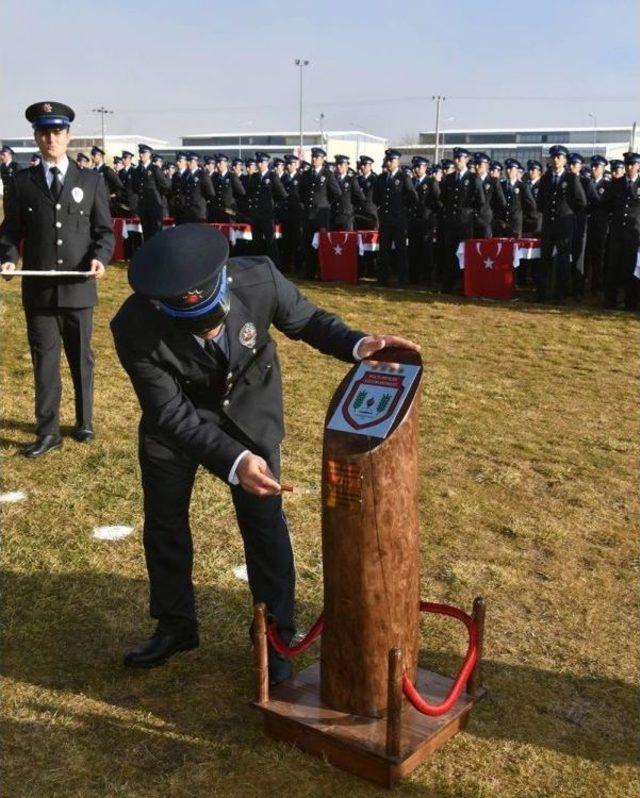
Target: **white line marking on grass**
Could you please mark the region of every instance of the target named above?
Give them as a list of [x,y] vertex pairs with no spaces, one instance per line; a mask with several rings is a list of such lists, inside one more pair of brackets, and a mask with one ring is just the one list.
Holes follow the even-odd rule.
[[133,532],[135,528],[122,525],[116,525],[114,526],[101,526],[93,529],[93,537],[102,540],[116,540],[127,536]]
[[13,503],[25,500],[27,498],[27,494],[23,491],[11,491],[4,493],[0,494],[0,502],[5,503]]
[[248,582],[248,576],[247,569],[246,565],[242,565],[233,569],[233,573],[239,580],[243,581]]

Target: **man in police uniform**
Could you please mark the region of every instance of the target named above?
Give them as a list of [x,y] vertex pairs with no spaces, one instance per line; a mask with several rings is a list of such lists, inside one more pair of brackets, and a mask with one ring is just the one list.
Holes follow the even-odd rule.
[[585,208],[587,201],[579,176],[565,170],[569,151],[562,145],[553,145],[549,151],[553,166],[541,178],[537,201],[538,208],[542,215],[541,261],[538,272],[536,300],[540,302],[546,301],[549,291],[553,289],[555,300],[564,301],[571,289],[571,251],[575,226],[576,214]]
[[123,187],[120,197],[119,209],[118,216],[129,217],[133,217],[137,215],[138,207],[138,196],[135,190],[134,183],[134,176],[135,168],[132,163],[133,153],[127,150],[122,150],[122,169],[117,173]]
[[322,230],[328,229],[330,225],[331,203],[340,198],[340,191],[333,173],[326,164],[326,151],[318,146],[311,149],[312,165],[302,175],[300,185],[300,194],[304,211],[302,247],[304,255],[306,276],[312,279],[316,277],[318,268],[317,251],[313,246],[313,241],[315,234]]
[[606,190],[609,185],[604,179],[604,172],[608,162],[602,155],[594,155],[591,159],[591,177],[588,188],[587,195],[589,210],[585,256],[585,283],[588,290],[592,293],[596,293],[602,290],[605,270],[605,262],[609,229],[609,210],[605,201]]
[[618,293],[622,288],[624,295],[624,307],[628,310],[637,310],[638,303],[639,280],[634,275],[640,249],[640,154],[632,152],[624,153],[625,177],[614,180],[607,189],[604,196],[605,206],[611,214],[609,253],[605,279],[604,308],[617,309]]
[[171,179],[171,188],[169,198],[169,205],[171,214],[178,225],[186,211],[185,182],[185,177],[187,170],[187,166],[186,153],[182,151],[176,151],[175,155],[176,161],[176,167]]
[[211,204],[211,214],[210,221],[221,223],[231,223],[236,220],[239,209],[239,201],[246,196],[246,191],[239,176],[229,169],[229,160],[227,154],[219,153],[215,156],[216,169],[211,178],[214,194]]
[[247,204],[247,212],[252,228],[252,254],[259,255],[266,255],[279,265],[278,249],[275,237],[275,216],[276,202],[287,199],[287,194],[280,180],[275,171],[269,168],[270,156],[263,152],[256,152],[256,159],[257,171],[250,175],[246,184]]
[[363,155],[359,158],[357,179],[364,196],[364,203],[356,205],[355,210],[355,229],[373,230],[377,228],[378,222],[377,209],[373,199],[373,195],[374,187],[377,176],[373,169],[373,159],[369,156]]
[[428,174],[428,159],[422,156],[413,156],[412,163],[414,176],[413,183],[419,201],[409,208],[409,221],[408,252],[410,276],[411,283],[430,283],[432,278],[434,257],[434,236],[437,223],[437,216],[440,200],[440,183]]
[[138,210],[143,230],[143,236],[146,241],[162,230],[162,223],[164,215],[164,197],[170,192],[171,182],[162,172],[160,168],[151,163],[152,148],[145,144],[140,144],[138,148],[139,152],[139,162],[133,174],[133,186],[138,196]]
[[349,157],[345,155],[335,155],[336,168],[335,173],[336,182],[340,190],[340,196],[332,202],[331,229],[341,231],[350,231],[354,230],[355,207],[364,204],[365,197],[355,176],[349,173]]
[[441,184],[442,222],[443,240],[441,273],[442,282],[441,287],[442,291],[448,293],[453,291],[460,271],[457,255],[457,250],[460,243],[474,236],[474,222],[486,203],[485,190],[479,176],[470,172],[468,165],[470,154],[465,148],[455,148],[453,152],[455,170],[444,177]]
[[115,171],[105,164],[104,159],[105,151],[95,145],[91,150],[91,156],[93,163],[93,169],[96,173],[101,174],[105,182],[109,199],[110,209],[112,216],[115,216],[118,208],[118,200],[123,188],[123,184]]
[[378,281],[381,286],[388,286],[392,268],[392,260],[395,260],[399,287],[405,287],[408,283],[409,275],[407,249],[408,219],[410,206],[418,203],[418,198],[410,176],[399,168],[401,153],[393,148],[385,150],[384,171],[377,177],[373,194],[374,201],[378,208],[379,228],[379,256],[378,260],[379,274]]
[[501,182],[501,187],[505,202],[504,208],[498,212],[495,221],[496,234],[501,237],[511,237],[518,238],[522,236],[525,216],[531,217],[536,210],[536,204],[529,186],[519,178],[521,168],[520,164],[516,159],[508,158],[505,162],[506,177]]
[[88,167],[90,160],[84,153],[81,152],[76,155],[76,162],[79,168],[84,169]]
[[501,182],[499,178],[489,174],[489,158],[485,153],[479,152],[474,155],[475,174],[480,178],[485,195],[485,201],[482,206],[477,212],[474,224],[474,238],[491,238],[494,233],[494,219],[504,217],[506,204]]
[[302,231],[303,209],[300,193],[300,184],[301,176],[298,168],[300,159],[294,154],[288,154],[284,156],[285,166],[285,171],[281,181],[287,195],[282,212],[282,244],[281,251],[283,272],[301,273],[303,265],[303,260],[301,244],[302,240]]
[[[339,318],[312,305],[265,257],[229,258],[227,241],[219,232],[207,226],[188,225],[163,232],[140,249],[130,268],[129,279],[135,293],[127,299],[111,323],[116,350],[136,392],[142,411],[139,445],[145,516],[143,536],[150,586],[150,615],[158,622],[153,636],[125,654],[125,665],[146,669],[162,664],[175,653],[195,648],[199,643],[193,584],[189,507],[196,471],[200,465],[229,485],[245,548],[249,585],[254,603],[265,602],[283,640],[289,642],[295,633],[294,612],[295,567],[288,528],[282,508],[280,480],[280,445],[284,434],[281,377],[271,325],[290,338],[303,341],[322,352],[349,363],[372,355],[387,345],[419,349],[414,343],[392,336],[370,336],[347,327]],[[269,659],[270,682],[276,683],[291,675],[291,665],[271,649]]]
[[3,274],[15,270],[21,245],[24,270],[82,272],[91,276],[54,278],[22,277],[21,289],[35,379],[36,441],[22,452],[29,457],[35,457],[60,447],[59,409],[62,388],[59,369],[61,341],[70,367],[74,389],[76,416],[75,439],[81,443],[93,440],[93,383],[94,361],[90,346],[93,312],[97,299],[95,279],[102,277],[113,252],[114,236],[104,179],[90,170],[81,170],[67,155],[70,125],[76,114],[65,104],[51,101],[32,104],[24,113],[34,129],[34,137],[42,155],[42,164],[18,172],[0,234],[0,261]]
[[587,199],[587,203],[583,209],[576,212],[571,256],[572,288],[573,297],[577,299],[581,297],[584,289],[584,260],[586,244],[590,185],[590,178],[582,174],[584,159],[580,153],[570,152],[567,160],[569,173],[577,175]]
[[3,190],[3,204],[5,215],[8,200],[13,191],[14,178],[19,170],[18,164],[14,159],[14,152],[12,148],[5,144],[0,150],[0,178],[2,182]]
[[182,224],[190,222],[198,222],[203,223],[207,221],[207,202],[213,202],[215,195],[210,176],[199,166],[199,156],[193,152],[189,152],[186,156],[187,168],[183,174],[182,181],[183,203],[179,217],[176,217],[176,224]]

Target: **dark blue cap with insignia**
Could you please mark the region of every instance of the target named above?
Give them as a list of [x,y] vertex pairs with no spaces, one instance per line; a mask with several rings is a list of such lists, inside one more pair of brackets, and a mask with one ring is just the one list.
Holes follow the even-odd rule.
[[334,160],[336,164],[347,164],[351,161],[350,160],[349,156],[340,154],[336,155]]
[[284,164],[284,160],[282,158],[278,157],[274,157],[272,161],[273,165],[279,165]]
[[154,154],[151,160],[152,160],[152,163],[157,163],[163,160],[162,156],[161,156],[158,154]]
[[401,158],[401,152],[393,148],[389,148],[384,151],[385,160],[392,160]]
[[434,164],[430,169],[429,171],[431,175],[434,175],[438,173],[443,171],[443,167],[439,164]]
[[76,162],[84,162],[88,163],[89,159],[87,155],[81,152],[77,154],[76,158]]
[[233,166],[242,165],[244,164],[244,162],[242,158],[237,157],[232,160],[232,164]]
[[199,160],[199,155],[193,151],[189,151],[186,153],[186,157],[188,161]]
[[266,161],[270,161],[270,155],[267,153],[259,151],[255,151],[255,158],[257,163]]
[[325,157],[325,159],[327,154],[326,152],[323,148],[319,147],[313,147],[311,150],[311,156],[314,157]]
[[244,162],[245,166],[248,166],[252,164],[256,164],[256,159],[253,157],[249,156],[245,158]]
[[441,161],[441,165],[443,169],[447,169],[452,167],[456,164],[450,159],[444,158]]
[[176,151],[175,156],[176,160],[186,159],[187,155],[184,151]]
[[374,160],[369,156],[365,155],[361,155],[359,158],[359,162],[362,164],[373,164]]
[[136,251],[128,271],[129,282],[134,291],[143,297],[158,300],[160,309],[173,318],[176,323],[186,331],[196,333],[203,333],[220,325],[229,311],[230,303],[229,289],[226,268],[229,252],[227,239],[218,231],[205,225],[190,223],[169,229],[152,238]]
[[541,171],[542,171],[542,163],[534,159],[531,159],[527,161],[527,169],[531,170],[532,169],[537,169]]
[[496,160],[492,160],[489,165],[490,170],[502,170],[503,167],[501,162],[500,162]]
[[614,159],[610,160],[609,165],[610,169],[613,170],[624,168],[624,161],[617,159]]
[[221,152],[222,153],[216,153],[215,158],[215,162],[220,162],[229,160],[228,156],[226,154]]
[[628,151],[623,154],[624,162],[625,165],[629,165],[640,164],[640,154],[635,152]]
[[133,158],[134,156],[135,155],[131,152],[127,150],[123,150],[122,153],[122,157],[123,159],[128,157]]
[[113,159],[113,163],[116,164],[122,163],[123,160],[121,156],[114,156]]
[[506,169],[516,168],[518,169],[522,169],[522,167],[520,163],[517,159],[511,158],[509,158],[505,160],[504,165]]
[[1,149],[0,148],[0,153],[2,153],[14,155],[14,151],[11,147],[7,145],[3,145]]
[[105,155],[105,151],[99,147],[94,145],[91,150],[91,155],[94,155],[99,154],[103,156]]
[[413,167],[420,166],[424,166],[428,165],[429,161],[426,157],[422,156],[413,156],[411,163]]
[[208,155],[204,157],[204,164],[206,165],[210,165],[215,163],[215,157]]
[[140,144],[139,146],[138,144],[138,152],[141,153],[147,152],[150,153],[152,152],[152,148],[148,145],[144,144]]
[[295,163],[299,161],[299,159],[297,155],[293,154],[286,154],[284,157],[284,162],[287,164]]
[[568,149],[563,145],[554,145],[549,148],[549,156],[553,157],[558,156],[563,156],[568,157],[569,153]]
[[606,166],[608,162],[606,158],[601,155],[595,155],[591,157],[590,162],[591,166]]
[[459,147],[453,148],[453,158],[456,159],[462,157],[470,157],[470,152],[465,148]]
[[75,112],[67,105],[59,102],[51,101],[45,101],[32,104],[26,109],[25,114],[28,121],[31,122],[34,129],[47,127],[68,128],[75,117]]
[[583,164],[584,160],[583,156],[579,153],[575,152],[570,152],[568,158],[568,162],[571,164]]
[[488,155],[482,152],[475,152],[473,158],[475,164],[482,163],[489,163],[490,159]]

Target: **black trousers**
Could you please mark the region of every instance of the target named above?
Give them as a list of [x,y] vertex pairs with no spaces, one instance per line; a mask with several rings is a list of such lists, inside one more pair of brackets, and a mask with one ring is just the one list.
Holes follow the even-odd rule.
[[442,247],[441,282],[441,291],[449,293],[453,291],[461,280],[461,272],[457,252],[460,243],[473,237],[473,219],[469,213],[465,219],[444,219],[441,228],[443,236]]
[[[189,518],[189,508],[194,480],[198,464],[184,452],[162,439],[140,430],[139,451],[144,499],[144,524],[143,539],[150,586],[150,614],[158,623],[158,630],[163,632],[188,631],[198,628],[192,577],[193,549]],[[240,486],[231,486],[231,495],[243,541],[250,589],[254,603],[264,602],[277,623],[284,640],[291,639],[294,633],[295,568],[292,547],[280,496],[257,497],[244,491]],[[279,454],[276,450],[266,461],[278,479],[280,471]]]
[[414,219],[409,222],[409,230],[408,234],[409,242],[408,246],[409,274],[412,283],[429,283],[432,277],[433,267],[433,228],[431,223],[423,219]]
[[269,219],[251,218],[252,234],[252,244],[251,251],[252,255],[265,255],[270,258],[279,268],[279,255],[273,219]]
[[394,263],[398,278],[398,284],[402,286],[408,284],[409,270],[407,248],[407,224],[406,220],[389,218],[380,220],[379,231],[379,238],[378,277],[382,284],[388,283],[392,270],[392,263]]
[[94,359],[90,344],[93,322],[93,307],[79,308],[25,309],[27,332],[34,372],[36,429],[37,436],[59,433],[59,415],[62,386],[60,374],[60,354],[63,346],[70,370],[74,388],[76,425],[81,426],[91,426],[93,406]]
[[583,293],[585,281],[584,270],[585,251],[587,238],[587,215],[583,213],[576,214],[572,244],[571,264],[572,288],[574,296],[578,297]]
[[590,291],[595,293],[601,290],[604,284],[604,279],[606,268],[606,258],[609,227],[608,219],[604,219],[596,217],[591,217],[588,222],[585,258],[585,284]]
[[281,263],[284,271],[298,273],[302,271],[303,264],[302,241],[302,221],[301,217],[291,216],[285,216],[282,221]]
[[[536,283],[537,299],[543,302],[547,297],[552,290],[554,299],[562,300],[566,298],[571,290],[571,257],[573,237],[573,220],[563,220],[543,229],[541,244],[541,256]],[[554,257],[554,249],[557,250]]]
[[632,229],[618,226],[611,229],[608,260],[604,286],[604,306],[608,308],[617,308],[618,296],[621,289],[624,296],[624,305],[626,310],[636,310],[639,304],[640,280],[634,276],[634,272],[640,244],[640,238],[637,232]]
[[141,212],[140,215],[141,224],[143,229],[143,235],[144,241],[147,241],[157,233],[162,231],[163,227],[163,220],[162,211],[160,210],[157,212],[150,213],[146,212]]

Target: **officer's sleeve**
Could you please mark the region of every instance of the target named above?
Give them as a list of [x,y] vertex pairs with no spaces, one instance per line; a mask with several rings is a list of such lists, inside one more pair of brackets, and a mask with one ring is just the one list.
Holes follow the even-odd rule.
[[585,192],[581,182],[577,175],[574,175],[573,186],[573,211],[583,211],[587,206],[587,200]]
[[419,200],[418,195],[411,179],[408,175],[405,175],[404,182],[404,188],[405,196],[408,198],[409,204],[414,206],[419,204]]
[[279,200],[286,199],[288,195],[287,194],[286,190],[282,184],[280,177],[274,172],[272,178],[272,193],[275,200]]
[[537,209],[536,202],[534,198],[530,186],[524,182],[522,189],[522,201],[523,215],[528,218],[531,218],[535,214]]
[[493,210],[499,214],[500,214],[506,210],[506,200],[501,182],[498,179],[495,184],[494,199],[494,205]]
[[245,187],[239,177],[234,173],[231,177],[231,182],[233,195],[237,198],[246,196],[246,192]]
[[115,171],[110,168],[107,172],[107,178],[109,189],[109,194],[116,194],[120,192],[124,187],[120,179]]
[[201,190],[202,195],[207,199],[215,199],[215,194],[210,176],[205,172],[203,171],[202,177],[200,182]]
[[173,376],[156,363],[148,353],[136,352],[131,345],[130,337],[121,333],[116,318],[111,325],[118,356],[130,379],[145,417],[186,453],[222,480],[227,481],[237,458],[246,448],[222,430],[214,420],[209,420],[200,415],[190,400],[184,394]]
[[327,178],[327,194],[330,200],[337,200],[341,198],[341,190],[333,173],[329,171],[326,176]]
[[481,179],[477,175],[475,176],[474,185],[475,190],[474,193],[474,209],[477,211],[481,210],[484,206],[487,200],[486,201],[485,193]]
[[366,201],[364,193],[360,184],[355,175],[352,179],[352,194],[357,204],[364,205]]
[[273,318],[273,324],[288,337],[294,340],[302,340],[319,351],[347,362],[354,362],[354,347],[367,333],[351,329],[336,315],[317,307],[302,295],[294,284],[288,280],[270,263],[276,294],[276,306]]
[[537,210],[538,212],[542,213],[544,209],[544,197],[546,188],[545,185],[545,181],[541,178],[539,184],[537,196],[535,198]]
[[5,197],[6,203],[4,220],[0,226],[0,263],[9,262],[17,264],[19,257],[19,249],[20,243],[23,237],[23,228],[19,197],[18,186],[14,183],[13,190]]
[[431,183],[432,195],[432,200],[431,200],[433,209],[436,210],[442,207],[441,198],[441,183],[434,178],[433,178]]
[[115,246],[115,238],[112,218],[110,213],[108,196],[105,182],[100,175],[98,177],[94,201],[91,211],[91,234],[92,238],[91,257],[97,259],[104,265],[109,265]]

